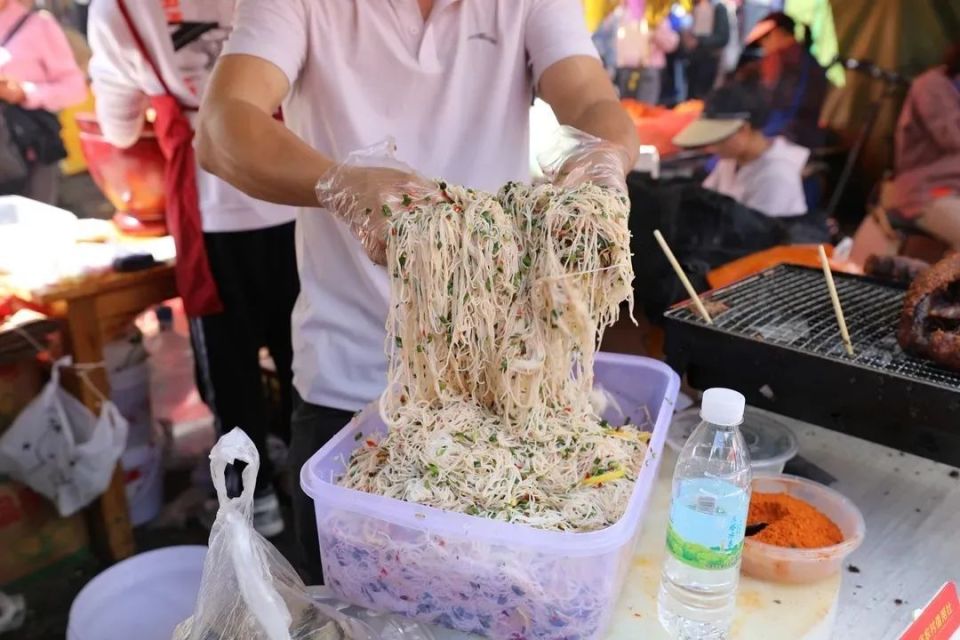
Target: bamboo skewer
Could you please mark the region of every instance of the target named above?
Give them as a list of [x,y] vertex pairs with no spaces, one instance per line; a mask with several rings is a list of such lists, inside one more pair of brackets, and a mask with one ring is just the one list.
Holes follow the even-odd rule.
[[830,266],[823,245],[819,245],[818,249],[820,261],[824,274],[843,342],[848,355],[852,357],[855,353],[853,347],[845,320],[840,300],[838,295]]
[[711,317],[692,284],[689,280],[663,236],[659,230],[654,230],[654,236],[693,302],[699,313],[708,324],[714,324]]

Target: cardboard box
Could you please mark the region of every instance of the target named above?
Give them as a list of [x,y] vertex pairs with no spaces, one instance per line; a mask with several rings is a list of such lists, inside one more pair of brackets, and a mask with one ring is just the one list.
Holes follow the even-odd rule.
[[61,518],[51,503],[25,486],[0,476],[0,587],[8,583],[31,574],[86,547],[89,543],[87,528],[81,513],[67,518]]

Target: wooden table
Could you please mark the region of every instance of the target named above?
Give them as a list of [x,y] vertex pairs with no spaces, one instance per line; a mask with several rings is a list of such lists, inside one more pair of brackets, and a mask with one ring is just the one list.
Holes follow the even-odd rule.
[[[126,273],[108,273],[58,285],[29,295],[30,301],[52,306],[56,315],[66,319],[67,346],[77,365],[103,363],[103,347],[145,309],[177,296],[173,264],[165,264],[141,271]],[[108,489],[88,510],[91,538],[98,553],[110,562],[131,556],[136,550],[128,510],[123,472],[118,464]],[[99,414],[101,404],[97,393],[75,375],[65,375],[64,383],[94,414]],[[109,388],[105,368],[97,367],[88,371],[87,378],[104,396],[109,397]]]

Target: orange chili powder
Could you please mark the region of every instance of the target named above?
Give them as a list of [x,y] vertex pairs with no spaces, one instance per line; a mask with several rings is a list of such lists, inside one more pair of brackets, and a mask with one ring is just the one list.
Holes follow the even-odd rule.
[[843,541],[843,534],[834,522],[810,504],[784,493],[761,493],[753,492],[749,507],[748,524],[767,523],[767,527],[750,539],[780,547],[797,548],[820,548],[834,545]]

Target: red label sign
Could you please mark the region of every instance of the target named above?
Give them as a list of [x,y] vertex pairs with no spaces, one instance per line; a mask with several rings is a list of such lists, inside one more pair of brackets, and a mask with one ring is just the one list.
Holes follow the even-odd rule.
[[904,633],[900,636],[900,640],[949,640],[960,627],[960,600],[958,596],[957,586],[955,582],[948,582],[938,592]]

